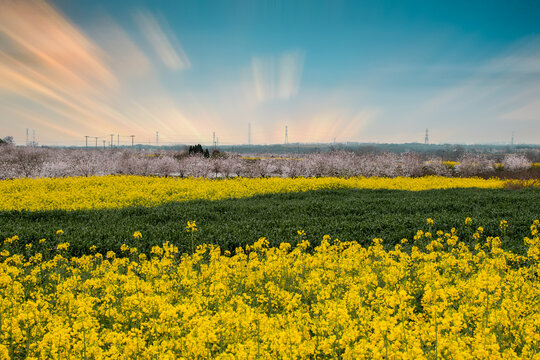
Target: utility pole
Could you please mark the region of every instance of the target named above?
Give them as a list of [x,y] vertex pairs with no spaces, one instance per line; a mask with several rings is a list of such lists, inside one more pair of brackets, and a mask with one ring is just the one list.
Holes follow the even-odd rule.
[[106,145],[106,140],[103,140],[103,149],[105,149]]
[[112,150],[113,147],[113,138],[114,134],[110,134],[110,139],[111,137],[110,142],[110,146]]
[[132,141],[130,142],[132,143],[131,146],[134,147],[134,139],[135,135],[130,135]]
[[89,149],[88,148],[88,140],[89,136],[85,136],[85,150]]
[[428,145],[429,143],[429,139],[428,130],[426,127],[425,138],[425,144]]
[[288,144],[288,126],[285,126],[285,135],[284,144]]
[[248,145],[251,145],[251,124],[249,121],[248,126]]

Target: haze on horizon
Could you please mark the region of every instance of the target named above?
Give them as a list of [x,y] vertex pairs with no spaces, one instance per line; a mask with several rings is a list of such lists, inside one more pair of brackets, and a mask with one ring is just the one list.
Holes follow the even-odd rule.
[[[246,144],[250,122],[252,144],[283,143],[285,126],[289,126],[289,142],[395,142],[423,142],[425,128],[429,128],[431,143],[508,143],[514,131],[516,143],[539,144],[540,119],[540,1],[495,1],[488,3],[476,1],[437,2],[429,1],[200,1],[44,1],[0,0],[0,137],[12,135],[17,144],[24,144],[26,128],[35,129],[41,145],[83,145],[85,135],[108,139],[109,134],[136,135],[136,143],[153,143],[158,130],[161,143],[210,143],[214,130],[221,144]],[[122,136],[125,145],[132,140]]]

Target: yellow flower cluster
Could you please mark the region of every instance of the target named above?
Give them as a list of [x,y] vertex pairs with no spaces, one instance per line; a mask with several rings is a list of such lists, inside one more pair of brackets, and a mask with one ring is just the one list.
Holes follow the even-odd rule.
[[454,168],[455,166],[460,164],[459,162],[451,161],[442,161],[442,165],[443,164],[450,168]]
[[118,256],[112,251],[68,259],[59,252],[50,260],[42,260],[41,253],[30,257],[15,255],[0,259],[0,358],[159,359],[299,359],[303,358],[382,359],[538,359],[540,352],[540,240],[538,232],[540,223],[537,219],[531,226],[531,236],[525,238],[527,256],[518,256],[501,249],[499,238],[488,237],[472,249],[461,242],[455,231],[418,232],[417,237],[429,241],[425,250],[412,240],[407,252],[399,245],[388,251],[384,250],[381,239],[374,239],[372,246],[365,248],[354,242],[332,241],[327,234],[318,247],[309,250],[309,241],[303,240],[296,248],[286,243],[271,248],[265,238],[246,248],[238,248],[233,255],[213,245],[200,245],[192,256],[178,253],[178,249],[169,243],[154,247],[150,256],[128,252],[129,245],[122,246],[125,257]]
[[[452,161],[442,161],[442,164],[446,165],[449,168],[455,168],[458,164],[459,166],[460,162]],[[502,163],[495,163],[494,166],[497,169],[503,169],[504,164]],[[540,168],[540,163],[531,163],[530,168],[534,169],[536,168]]]
[[186,231],[189,232],[193,232],[197,231],[197,226],[195,221],[189,221],[187,222]]
[[503,188],[507,181],[498,179],[462,178],[452,178],[432,176],[417,178],[400,177],[394,178],[337,178],[333,177],[313,178],[238,178],[222,180],[195,178],[184,179],[135,176],[105,176],[103,177],[81,177],[4,180],[0,181],[0,210],[51,210],[55,209],[68,210],[118,208],[134,206],[153,206],[168,202],[202,199],[213,200],[248,197],[260,194],[307,191],[312,190],[349,188],[354,189],[389,189],[417,191],[435,189],[462,188]]

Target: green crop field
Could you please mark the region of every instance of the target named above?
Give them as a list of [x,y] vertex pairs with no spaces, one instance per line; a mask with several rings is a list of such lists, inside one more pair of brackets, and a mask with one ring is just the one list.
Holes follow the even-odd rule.
[[[187,220],[196,220],[199,230],[196,234],[196,243],[212,243],[232,251],[238,246],[251,244],[261,237],[266,237],[273,246],[283,242],[297,243],[297,230],[304,230],[311,245],[317,245],[325,234],[344,241],[356,240],[365,246],[375,237],[383,238],[386,247],[390,247],[400,242],[402,238],[412,239],[417,229],[429,230],[425,220],[430,217],[436,222],[431,231],[441,230],[448,231],[454,226],[466,242],[470,238],[472,230],[480,226],[484,227],[486,235],[500,236],[499,221],[505,219],[509,224],[507,241],[503,241],[502,247],[522,254],[524,248],[523,237],[527,236],[532,221],[540,217],[540,189],[505,190],[467,189],[433,190],[417,192],[389,190],[351,190],[343,189],[257,196],[250,198],[209,201],[198,200],[179,203],[169,203],[149,208],[142,207],[106,210],[52,211],[0,211],[0,236],[4,238],[18,235],[21,239],[16,246],[23,250],[25,244],[32,243],[37,248],[40,239],[46,238],[48,246],[63,242],[70,242],[70,255],[89,254],[89,246],[96,245],[99,252],[113,251],[118,252],[122,243],[138,247],[140,251],[148,252],[152,247],[168,241],[176,245],[183,252],[190,252],[191,236],[185,232]],[[467,228],[463,222],[467,216],[473,219],[472,228]],[[132,235],[136,231],[142,232],[142,239],[135,240]],[[55,235],[58,229],[65,231],[62,236]]]

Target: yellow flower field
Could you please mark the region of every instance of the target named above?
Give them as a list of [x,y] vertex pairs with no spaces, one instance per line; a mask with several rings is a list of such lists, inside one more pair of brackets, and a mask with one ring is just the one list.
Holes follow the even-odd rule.
[[[102,177],[84,177],[0,180],[0,210],[50,210],[57,209],[68,210],[91,209],[120,208],[134,206],[154,206],[168,202],[201,199],[215,200],[248,197],[260,194],[307,191],[311,190],[349,188],[358,189],[388,189],[417,191],[433,189],[466,188],[503,188],[509,181],[496,179],[464,178],[453,178],[432,176],[416,178],[403,177],[391,178],[337,178],[333,177],[311,178],[238,178],[219,180],[196,178],[170,178],[135,176],[106,176]],[[521,184],[526,182],[516,181]]]
[[[264,237],[248,248],[238,248],[235,254],[222,253],[218,246],[200,245],[193,256],[179,254],[176,247],[168,243],[153,248],[151,254],[145,255],[124,243],[116,253],[97,254],[68,259],[63,254],[70,244],[60,244],[56,250],[22,255],[9,254],[9,246],[19,238],[6,239],[0,253],[0,358],[27,359],[299,359],[303,358],[320,359],[540,359],[540,239],[538,233],[540,222],[536,220],[524,241],[528,249],[527,256],[518,256],[500,249],[500,237],[488,237],[478,228],[478,246],[468,248],[453,231],[418,231],[414,239],[405,239],[391,251],[384,251],[381,239],[374,239],[372,246],[365,248],[354,242],[341,242],[327,237],[312,251],[303,231],[297,231],[301,242],[293,249],[287,242],[271,249]],[[187,231],[196,231],[195,222],[190,222]],[[427,224],[431,230],[434,221],[428,219]],[[506,222],[500,222],[504,234]]]

